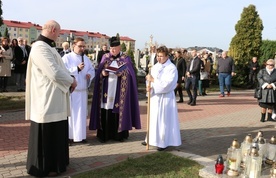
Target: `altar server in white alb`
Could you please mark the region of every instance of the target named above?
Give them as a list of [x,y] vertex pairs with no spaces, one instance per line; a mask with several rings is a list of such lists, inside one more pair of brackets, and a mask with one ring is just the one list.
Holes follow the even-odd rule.
[[[158,147],[157,150],[161,151],[165,150],[168,146],[181,146],[181,140],[177,108],[174,90],[176,88],[178,76],[177,68],[175,66],[169,59],[169,50],[164,46],[162,46],[157,49],[157,63],[152,67],[151,74],[146,76],[146,81],[151,82],[151,86],[147,86],[147,91],[150,91],[150,117],[149,140],[149,145]],[[142,145],[146,145],[146,142],[142,142]]]
[[75,142],[87,143],[86,136],[86,123],[88,114],[87,110],[88,100],[88,89],[95,75],[95,71],[91,61],[84,53],[85,47],[85,42],[83,38],[77,38],[73,41],[73,51],[68,54],[64,55],[62,58],[64,62],[66,67],[75,78],[77,81],[78,85],[73,93],[71,93],[70,97],[71,117],[68,118],[69,126],[69,143],[71,144]]

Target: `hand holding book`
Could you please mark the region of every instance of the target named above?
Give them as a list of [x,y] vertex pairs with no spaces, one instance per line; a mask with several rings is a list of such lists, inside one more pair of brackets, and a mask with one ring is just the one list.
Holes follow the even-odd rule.
[[125,64],[127,63],[124,63],[122,64],[121,65],[117,67],[118,66],[108,66],[106,69],[105,67],[105,71],[110,72],[117,73],[125,69],[126,67],[126,65]]

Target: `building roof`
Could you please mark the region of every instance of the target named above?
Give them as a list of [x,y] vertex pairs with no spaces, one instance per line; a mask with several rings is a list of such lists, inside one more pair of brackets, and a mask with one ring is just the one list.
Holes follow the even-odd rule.
[[120,36],[120,40],[123,41],[135,41],[133,42],[137,41],[126,36]]
[[86,35],[90,37],[100,38],[103,37],[107,39],[111,38],[105,34],[102,34],[98,32],[81,31],[75,30],[70,30],[62,29],[60,33],[61,34],[68,34],[73,33],[75,37],[76,36],[84,36]]
[[[29,22],[25,22],[10,20],[3,20],[3,23],[9,27],[24,28],[28,29],[32,27],[34,27],[38,30],[42,30],[42,26],[41,26],[38,24],[33,23]],[[75,30],[61,29],[60,34],[68,34],[72,33],[76,36],[84,36],[86,35],[90,37],[94,37],[99,38],[103,37],[107,39],[111,38],[105,34],[102,34],[98,32],[80,31]]]
[[36,30],[41,30],[42,28],[43,27],[38,24],[33,23],[29,22],[25,22],[10,20],[3,20],[3,23],[9,27],[25,28],[30,29],[28,28],[34,27],[38,29]]

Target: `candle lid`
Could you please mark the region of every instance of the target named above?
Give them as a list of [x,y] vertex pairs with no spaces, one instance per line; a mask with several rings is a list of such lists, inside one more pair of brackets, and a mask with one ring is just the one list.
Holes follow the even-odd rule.
[[240,146],[237,140],[238,139],[234,139],[232,142],[231,148],[232,147],[233,148],[237,148],[235,149],[240,148]]
[[254,147],[253,148],[252,146],[250,155],[255,157],[259,156],[258,149]]
[[252,138],[251,134],[249,134],[245,137],[244,142],[247,143],[252,143]]
[[276,144],[276,140],[275,136],[272,136],[269,142],[271,144]]
[[258,131],[257,136],[256,134],[256,138],[263,137],[263,132],[262,131]]

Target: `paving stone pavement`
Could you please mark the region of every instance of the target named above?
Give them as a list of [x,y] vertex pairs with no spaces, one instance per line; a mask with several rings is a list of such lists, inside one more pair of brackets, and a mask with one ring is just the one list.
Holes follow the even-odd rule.
[[[171,147],[166,150],[177,155],[187,157],[196,160],[206,167],[199,172],[202,177],[217,177],[214,173],[214,168],[215,160],[219,154],[226,156],[227,149],[231,144],[232,141],[235,137],[241,143],[246,135],[250,133],[255,136],[260,129],[264,132],[264,137],[268,139],[273,135],[276,135],[275,122],[270,122],[260,123],[260,109],[256,101],[253,97],[253,90],[241,90],[232,92],[230,97],[219,98],[217,93],[210,93],[206,96],[198,96],[197,102],[197,106],[190,106],[186,104],[188,97],[184,97],[184,103],[178,103],[178,109],[182,141],[182,145],[178,147]],[[129,139],[124,142],[120,142],[110,141],[106,143],[100,143],[95,136],[95,131],[87,130],[87,144],[75,144],[70,147],[70,163],[66,172],[59,177],[68,177],[82,172],[108,166],[120,162],[129,158],[135,158],[155,152],[156,148],[152,147],[148,150],[140,144],[144,140],[146,133],[146,119],[147,107],[143,93],[140,97],[140,109],[142,126],[142,130],[131,130]],[[30,122],[24,120],[24,110],[12,111],[0,112],[0,143],[0,177],[31,177],[26,172],[26,160]],[[269,177],[267,168],[262,174],[262,178]],[[22,93],[18,93],[8,92],[12,95],[22,95]]]

